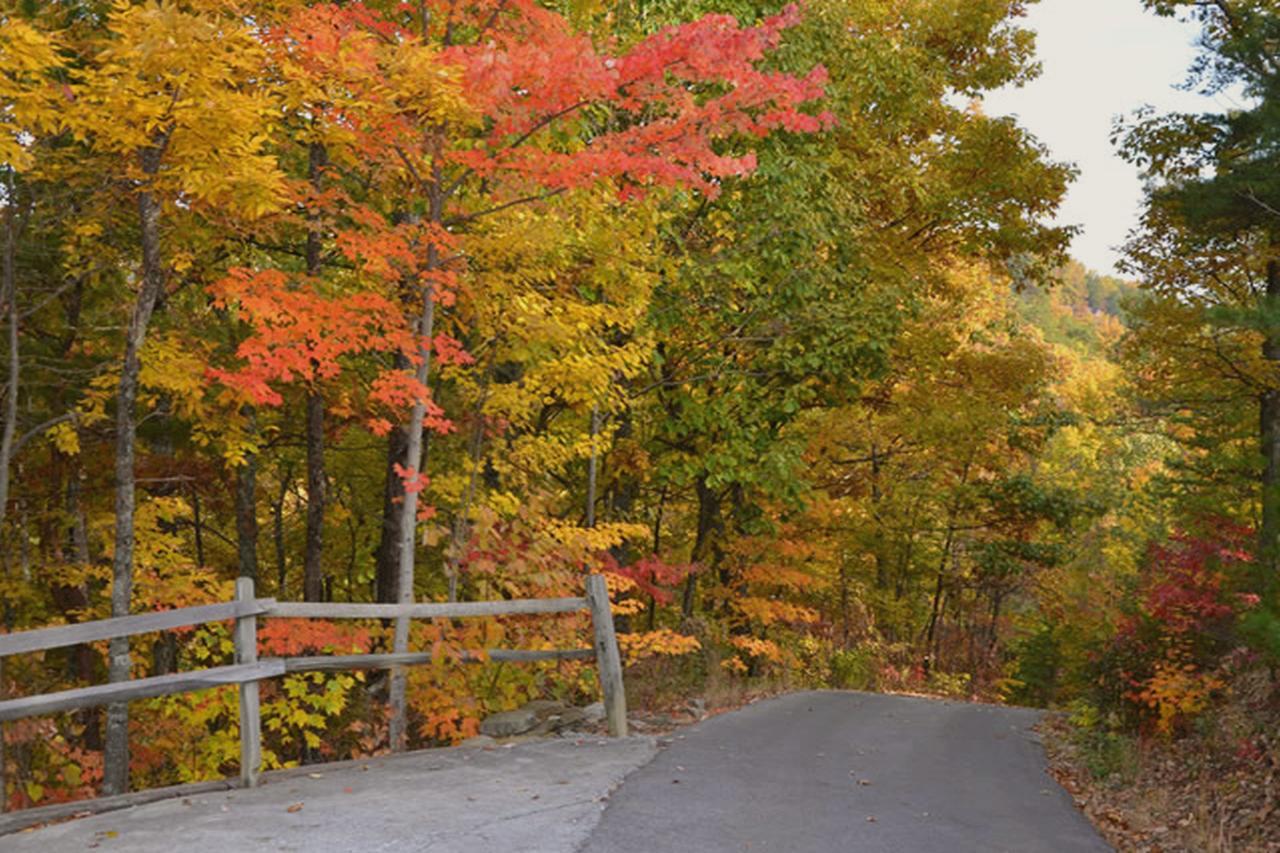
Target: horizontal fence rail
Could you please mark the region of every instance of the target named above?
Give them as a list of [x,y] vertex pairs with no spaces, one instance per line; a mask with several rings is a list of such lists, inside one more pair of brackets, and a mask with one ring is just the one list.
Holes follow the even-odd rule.
[[284,675],[288,670],[284,659],[271,659],[251,664],[238,664],[73,689],[52,693],[6,700],[0,703],[0,721],[7,721],[114,703],[195,691],[248,682]]
[[79,623],[8,634],[0,634],[0,657],[51,649],[110,639],[240,618],[245,616],[268,613],[277,605],[274,599],[257,599],[190,607]]
[[[387,669],[394,666],[405,666],[429,664],[434,659],[431,653],[390,653],[384,654],[349,655],[331,655],[284,658],[285,672],[342,671],[376,669]],[[552,660],[588,660],[596,658],[595,649],[569,650],[511,650],[493,649],[482,653],[465,651],[459,656],[449,656],[450,660],[477,663],[488,661],[507,662],[534,662]]]
[[324,603],[284,602],[275,603],[264,615],[273,618],[355,619],[390,619],[401,617],[424,619],[447,618],[468,618],[490,616],[530,614],[552,614],[584,611],[588,609],[587,598],[559,598],[555,599],[524,599],[474,602],[399,604]]
[[[589,575],[585,597],[472,602],[383,604],[277,602],[269,598],[255,598],[252,579],[237,580],[235,601],[175,609],[0,635],[0,663],[5,657],[178,628],[234,620],[235,664],[0,700],[0,723],[83,708],[234,685],[240,688],[241,765],[240,784],[248,788],[257,784],[261,766],[260,681],[293,673],[384,669],[429,664],[437,657],[425,652],[309,656],[257,659],[257,618],[313,619],[444,619],[590,612],[593,626],[592,649],[544,650],[489,649],[446,656],[451,660],[474,663],[585,660],[596,660],[609,734],[624,737],[628,731],[621,663],[606,584],[602,575]],[[5,803],[0,787],[0,811]],[[403,716],[404,707],[391,709]]]

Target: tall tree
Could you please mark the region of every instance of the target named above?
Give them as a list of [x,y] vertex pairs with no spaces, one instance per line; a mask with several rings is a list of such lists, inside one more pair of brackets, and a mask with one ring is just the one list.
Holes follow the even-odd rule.
[[[1123,131],[1124,150],[1129,158],[1145,168],[1149,179],[1147,231],[1133,244],[1134,269],[1184,292],[1195,302],[1199,288],[1215,288],[1212,266],[1218,261],[1205,251],[1225,251],[1239,259],[1246,272],[1246,305],[1236,299],[1234,318],[1219,313],[1216,322],[1256,329],[1261,353],[1269,374],[1280,375],[1280,177],[1280,53],[1276,53],[1280,26],[1276,4],[1270,0],[1153,0],[1146,5],[1165,16],[1188,12],[1202,24],[1201,55],[1192,69],[1192,82],[1207,93],[1238,89],[1249,103],[1247,109],[1217,114],[1140,115]],[[1258,589],[1271,601],[1280,589],[1280,384],[1268,376],[1257,394],[1260,503]],[[1174,253],[1147,249],[1162,244]],[[1172,239],[1158,229],[1183,237]]]
[[[197,211],[212,205],[254,216],[267,212],[277,204],[279,182],[273,159],[262,154],[262,130],[271,111],[270,100],[241,81],[252,80],[262,67],[262,49],[245,22],[234,17],[185,12],[172,5],[117,7],[84,50],[89,60],[72,87],[76,102],[66,118],[74,133],[94,151],[115,156],[120,173],[115,177],[131,196],[136,209],[137,243],[141,261],[124,343],[116,396],[115,505],[112,612],[116,617],[129,614],[132,594],[136,497],[135,447],[141,355],[151,321],[169,276],[163,253],[165,218],[180,196],[194,200]],[[120,793],[128,789],[127,705],[115,704],[108,711],[106,792]],[[111,641],[110,680],[126,680],[132,675],[128,639]]]

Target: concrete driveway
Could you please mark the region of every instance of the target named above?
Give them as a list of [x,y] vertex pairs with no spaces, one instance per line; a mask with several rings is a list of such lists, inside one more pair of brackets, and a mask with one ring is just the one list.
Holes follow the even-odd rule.
[[412,753],[337,766],[319,765],[287,778],[271,777],[259,788],[168,800],[0,837],[2,853],[66,853],[94,850],[128,853],[250,853],[254,851],[306,851],[310,853],[370,853],[420,851],[435,853],[561,853],[579,847],[601,815],[607,794],[630,772],[653,758],[656,747],[651,738],[551,739],[489,749],[463,747]]

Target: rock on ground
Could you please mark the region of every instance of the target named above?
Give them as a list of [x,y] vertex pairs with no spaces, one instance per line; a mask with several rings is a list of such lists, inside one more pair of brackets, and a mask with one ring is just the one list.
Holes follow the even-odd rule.
[[536,709],[522,708],[498,713],[488,716],[481,722],[480,730],[483,735],[498,738],[519,735],[530,731],[538,725],[539,717]]

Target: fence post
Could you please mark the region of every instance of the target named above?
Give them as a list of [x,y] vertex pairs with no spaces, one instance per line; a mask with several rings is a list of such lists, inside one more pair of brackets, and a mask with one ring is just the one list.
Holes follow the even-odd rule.
[[626,737],[627,730],[626,700],[621,663],[607,586],[604,576],[600,574],[590,574],[586,579],[586,597],[589,605],[593,623],[595,652],[609,734],[616,737]]
[[[240,737],[241,744],[240,779],[243,787],[255,787],[258,783],[261,765],[260,708],[260,686],[258,680],[239,683]],[[241,664],[257,662],[256,616],[250,615],[236,619],[235,636],[236,662]],[[253,578],[241,577],[236,580],[236,600],[241,601],[252,601],[255,597]]]
[[[0,721],[0,813],[7,812],[7,788],[5,734],[5,724]],[[3,673],[4,657],[0,655],[0,699],[5,699],[4,678]]]

